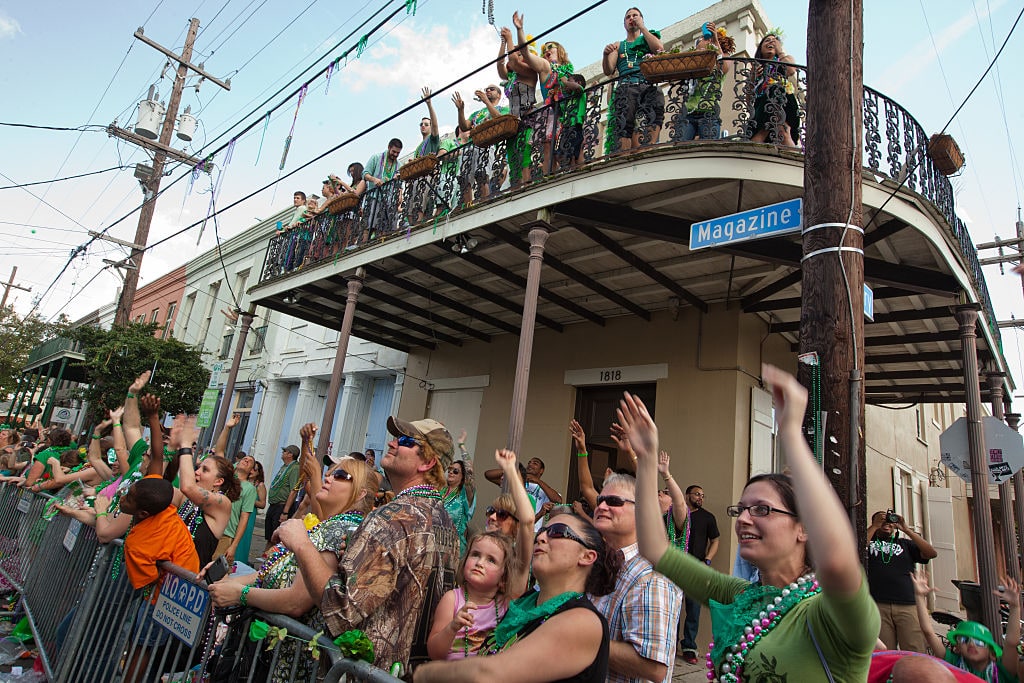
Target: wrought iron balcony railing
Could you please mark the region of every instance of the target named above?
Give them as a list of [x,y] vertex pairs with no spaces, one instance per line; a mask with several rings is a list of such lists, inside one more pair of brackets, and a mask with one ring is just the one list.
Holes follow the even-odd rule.
[[[586,174],[605,161],[625,154],[618,131],[628,128],[615,101],[629,85],[612,79],[588,88],[576,97],[537,108],[522,116],[514,136],[485,148],[468,143],[438,156],[438,162],[427,175],[413,180],[395,178],[362,194],[356,207],[337,214],[325,213],[271,237],[260,279],[261,283],[297,269],[335,259],[354,251],[411,234],[411,230],[432,229],[437,221],[565,174]],[[746,58],[728,58],[728,74],[720,71],[703,79],[668,82],[658,86],[665,106],[637,106],[634,145],[649,147],[677,147],[710,140],[761,141],[803,149],[805,134],[806,67]],[[989,293],[968,230],[955,211],[952,186],[927,155],[928,136],[914,117],[900,105],[872,88],[864,87],[862,156],[866,168],[880,178],[900,182],[933,204],[949,224],[984,307],[992,335],[1002,345]]]

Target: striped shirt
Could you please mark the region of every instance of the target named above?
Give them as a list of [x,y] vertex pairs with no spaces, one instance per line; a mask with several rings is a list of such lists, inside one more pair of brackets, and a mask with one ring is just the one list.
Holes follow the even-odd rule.
[[[611,640],[630,643],[640,656],[666,665],[667,669],[663,683],[671,683],[677,638],[677,629],[683,602],[683,593],[677,586],[660,573],[655,572],[651,564],[639,554],[638,547],[635,543],[622,549],[624,561],[613,592],[606,596],[590,596],[594,606],[607,618]],[[609,668],[607,682],[612,683],[643,683],[644,679],[625,676]]]

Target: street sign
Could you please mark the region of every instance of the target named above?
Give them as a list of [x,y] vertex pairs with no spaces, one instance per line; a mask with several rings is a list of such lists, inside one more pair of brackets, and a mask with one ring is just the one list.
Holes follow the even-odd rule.
[[863,287],[863,311],[865,318],[869,321],[874,321],[874,297],[873,290],[868,285],[864,284]]
[[[988,453],[989,483],[1001,484],[1024,466],[1024,438],[996,417],[986,415],[982,422],[986,448]],[[968,442],[967,419],[961,417],[940,435],[941,461],[966,482],[971,483],[971,474]]]
[[212,366],[210,378],[208,385],[208,389],[213,389],[219,387],[219,379],[220,375],[223,371],[225,363],[221,362],[217,362]]
[[172,574],[165,574],[151,618],[180,640],[190,646],[194,645],[205,624],[204,615],[209,597],[208,592],[191,583]]
[[215,388],[207,388],[204,392],[201,404],[198,413],[196,425],[201,428],[209,427],[212,422],[213,417],[219,395],[219,389]]
[[789,233],[800,230],[802,226],[802,198],[790,200],[692,224],[690,231],[689,250],[694,251],[700,249]]

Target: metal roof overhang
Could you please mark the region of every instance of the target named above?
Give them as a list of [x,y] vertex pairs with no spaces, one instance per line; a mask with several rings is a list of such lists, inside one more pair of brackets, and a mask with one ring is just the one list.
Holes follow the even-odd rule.
[[[800,235],[736,243],[727,248],[688,250],[690,223],[803,195],[803,155],[765,145],[717,142],[651,150],[612,159],[500,196],[437,224],[428,224],[337,258],[262,282],[251,289],[253,303],[329,327],[340,328],[347,292],[346,279],[362,266],[367,274],[356,308],[353,335],[404,351],[475,340],[488,343],[495,335],[519,333],[529,249],[527,233],[540,220],[552,229],[546,245],[536,325],[558,331],[571,324],[604,325],[607,319],[625,315],[648,321],[653,312],[683,305],[707,310],[708,304],[727,303],[763,319],[797,348],[800,310]],[[875,292],[875,320],[865,322],[865,390],[868,403],[965,401],[958,325],[952,313],[955,305],[980,301],[959,245],[941,213],[926,199],[904,187],[886,204],[896,185],[864,171],[863,191],[865,234],[865,281]],[[1006,372],[1004,360],[983,312],[977,325],[980,366]],[[466,255],[452,252],[452,237],[471,232],[480,244]],[[1007,395],[1012,395],[1012,379],[1006,378]]]

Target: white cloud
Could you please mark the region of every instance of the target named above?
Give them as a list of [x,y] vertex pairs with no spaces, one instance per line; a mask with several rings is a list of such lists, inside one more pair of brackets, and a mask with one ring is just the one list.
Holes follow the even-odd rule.
[[[447,26],[421,27],[417,30],[405,25],[398,25],[382,41],[370,46],[361,59],[350,62],[347,68],[349,88],[354,92],[371,92],[377,89],[393,90],[403,89],[418,97],[423,86],[428,85],[436,90],[481,65],[490,56],[497,54],[498,39],[492,28],[486,25],[477,25],[461,38],[453,42]],[[498,80],[496,68],[492,65],[456,84],[455,89],[460,91],[470,107],[474,91]]]
[[11,17],[1,10],[0,11],[0,40],[14,37],[22,32],[21,27],[18,21]]
[[956,46],[966,33],[975,27],[979,20],[986,18],[989,14],[996,11],[1004,4],[1006,0],[998,0],[990,5],[965,13],[956,21],[934,36],[934,44],[931,36],[920,41],[909,49],[904,57],[894,60],[890,67],[881,75],[878,86],[880,91],[896,95],[907,84],[917,81],[921,76],[948,48]]

